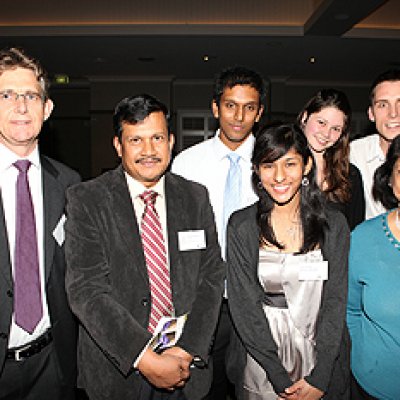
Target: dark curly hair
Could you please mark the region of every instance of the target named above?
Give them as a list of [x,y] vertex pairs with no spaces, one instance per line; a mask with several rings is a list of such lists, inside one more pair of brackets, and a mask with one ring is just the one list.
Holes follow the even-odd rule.
[[219,73],[215,80],[213,91],[213,100],[219,108],[221,96],[226,88],[232,88],[238,85],[248,85],[254,88],[258,92],[259,96],[259,105],[261,106],[263,102],[266,95],[266,91],[264,83],[262,77],[258,73],[247,68],[242,66],[235,66],[224,70]]
[[157,112],[162,112],[164,115],[168,125],[168,110],[166,106],[153,96],[146,94],[140,94],[132,96],[123,99],[116,105],[113,116],[113,121],[114,135],[121,141],[123,127],[123,123],[135,124],[142,121],[152,113]]
[[392,142],[389,148],[385,161],[375,172],[372,192],[374,200],[381,202],[384,207],[389,210],[398,206],[399,201],[394,194],[391,182],[396,162],[400,157],[400,136],[397,136]]

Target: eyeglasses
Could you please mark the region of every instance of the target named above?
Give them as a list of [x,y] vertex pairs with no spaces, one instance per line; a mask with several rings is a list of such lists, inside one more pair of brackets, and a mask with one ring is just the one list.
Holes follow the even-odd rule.
[[27,104],[32,104],[32,105],[41,103],[44,99],[44,96],[36,92],[26,91],[28,92],[22,93],[17,93],[11,90],[6,90],[8,91],[4,91],[0,92],[0,102],[4,104],[14,105],[18,100],[21,96]]

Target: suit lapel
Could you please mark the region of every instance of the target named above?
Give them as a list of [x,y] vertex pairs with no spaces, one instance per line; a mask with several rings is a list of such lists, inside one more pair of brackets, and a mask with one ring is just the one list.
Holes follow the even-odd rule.
[[55,247],[56,243],[53,237],[53,233],[64,212],[65,198],[65,194],[63,189],[57,179],[59,173],[55,167],[45,158],[41,156],[42,174],[43,196],[44,226],[44,253],[45,271],[46,283],[49,278],[53,261]]
[[181,188],[172,175],[166,172],[165,181],[166,207],[167,213],[168,243],[170,266],[171,283],[174,288],[174,283],[178,282],[177,275],[179,275],[179,269],[182,263],[179,250],[178,237],[178,232],[187,230],[190,225],[187,213],[183,212],[184,208],[184,203],[185,193]]
[[148,284],[148,279],[139,229],[132,201],[124,173],[123,169],[120,165],[116,170],[112,171],[109,176],[110,180],[108,187],[110,195],[111,203],[110,207],[113,211],[117,228],[119,229],[122,240],[126,247],[127,253],[132,255],[133,259],[133,266],[137,267],[139,273]]
[[1,194],[0,192],[0,275],[5,281],[8,286],[12,287],[11,265],[10,256],[9,246],[7,234],[6,225],[3,206]]

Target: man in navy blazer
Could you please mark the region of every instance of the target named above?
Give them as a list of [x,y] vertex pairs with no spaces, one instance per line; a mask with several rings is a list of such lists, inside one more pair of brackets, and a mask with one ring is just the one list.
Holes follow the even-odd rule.
[[[121,160],[121,165],[91,181],[76,185],[67,191],[66,255],[67,259],[67,290],[71,306],[81,322],[78,349],[78,385],[85,389],[90,399],[202,399],[210,385],[211,375],[207,364],[212,336],[217,320],[223,286],[224,266],[220,253],[212,209],[205,188],[166,171],[174,141],[168,130],[166,106],[147,94],[123,99],[117,106],[114,115],[114,146]],[[182,334],[176,345],[159,354],[146,346],[152,335],[148,329],[152,297],[140,230],[144,207],[140,194],[150,189],[157,193],[155,206],[166,242],[174,316],[188,315]]]
[[[64,220],[65,190],[70,185],[79,182],[79,175],[67,167],[40,154],[38,147],[38,137],[43,123],[51,114],[54,105],[48,97],[48,83],[44,72],[38,62],[20,50],[13,48],[0,51],[0,280],[0,399],[39,399],[43,400],[74,399],[76,380],[76,344],[77,328],[76,321],[68,305],[64,282],[65,266],[63,246],[64,238],[63,224]],[[16,264],[18,231],[16,205],[21,197],[16,187],[19,172],[15,165],[18,161],[29,165],[27,178],[33,205],[35,222],[29,226],[37,232],[33,244],[37,249],[35,272],[37,279],[36,291],[42,294],[38,306],[41,312],[35,325],[30,329],[16,318],[16,305],[19,294],[26,290],[26,283],[22,286],[22,292],[17,291]]]

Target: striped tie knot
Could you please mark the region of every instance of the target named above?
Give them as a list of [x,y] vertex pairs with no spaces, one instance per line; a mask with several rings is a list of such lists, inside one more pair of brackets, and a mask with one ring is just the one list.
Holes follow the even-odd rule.
[[145,190],[139,197],[142,199],[146,206],[154,206],[158,193],[152,190]]

